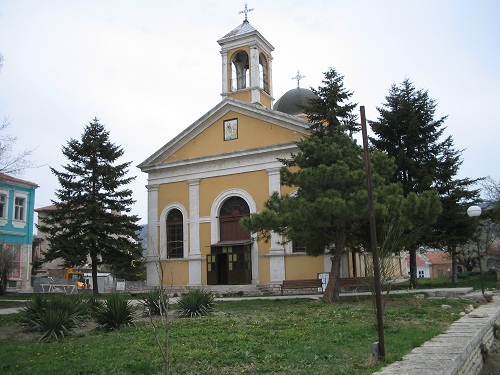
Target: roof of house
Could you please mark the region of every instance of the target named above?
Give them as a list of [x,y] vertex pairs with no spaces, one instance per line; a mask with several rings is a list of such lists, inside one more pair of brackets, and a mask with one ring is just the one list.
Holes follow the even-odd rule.
[[58,210],[56,209],[58,208],[54,205],[48,205],[50,206],[46,206],[35,209],[35,212],[52,211]]
[[445,252],[440,252],[436,253],[428,253],[424,254],[426,258],[430,260],[432,264],[436,265],[439,264],[450,264],[452,260],[449,254]]
[[26,180],[24,180],[11,176],[1,173],[0,174],[0,181],[3,180],[13,183],[32,186],[36,188],[39,186],[37,184]]
[[[417,262],[417,266],[447,264],[451,264],[451,258],[449,254],[445,252],[428,252],[424,254],[418,253],[416,254]],[[409,265],[409,258],[408,256],[407,261]]]

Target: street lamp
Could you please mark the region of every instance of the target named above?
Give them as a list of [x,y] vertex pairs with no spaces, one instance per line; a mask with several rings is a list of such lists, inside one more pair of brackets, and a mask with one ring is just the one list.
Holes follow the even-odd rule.
[[467,210],[467,212],[468,216],[473,217],[478,217],[481,215],[482,211],[481,207],[474,205],[475,206],[470,206]]
[[[478,235],[477,242],[477,249],[479,266],[481,287],[483,298],[485,293],[484,289],[483,276],[481,258],[479,233],[476,234]],[[481,207],[474,205],[475,206],[471,206],[467,209],[467,213],[469,217],[477,217],[479,221],[479,216],[481,215],[482,211]]]

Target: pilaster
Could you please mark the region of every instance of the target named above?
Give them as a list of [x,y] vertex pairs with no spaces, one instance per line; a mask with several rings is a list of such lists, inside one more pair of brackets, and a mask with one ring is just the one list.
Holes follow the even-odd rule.
[[200,243],[200,180],[198,179],[188,180],[189,188],[189,253],[188,257],[189,261],[189,285],[195,286],[196,285],[201,285],[201,279],[202,269],[201,271],[202,261]]
[[222,95],[225,96],[231,91],[231,82],[228,82],[228,58],[227,51],[221,51],[222,61]]
[[159,224],[158,217],[158,185],[147,185],[148,197],[148,227],[147,250],[146,270],[147,272],[147,282],[149,286],[158,286],[160,281],[159,272],[158,268],[161,257],[158,240],[158,228]]
[[[280,283],[286,278],[284,257],[285,253],[283,245],[281,243],[281,236],[272,231],[270,240],[271,246],[269,251],[270,273],[270,280],[271,284]],[[267,169],[268,174],[269,194],[270,195],[275,192],[280,192],[280,168]]]

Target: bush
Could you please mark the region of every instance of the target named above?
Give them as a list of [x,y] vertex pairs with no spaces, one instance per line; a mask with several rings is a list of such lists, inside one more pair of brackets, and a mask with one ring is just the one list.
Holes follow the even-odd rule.
[[213,310],[214,304],[214,297],[212,293],[199,289],[192,289],[186,293],[181,296],[178,303],[178,307],[180,311],[180,315],[184,317],[188,317],[203,316],[210,315]]
[[123,294],[113,293],[108,295],[104,301],[97,304],[94,311],[93,316],[100,328],[107,330],[119,329],[119,328],[133,324],[133,312],[131,303],[127,300]]
[[139,299],[139,300],[144,307],[145,311],[147,311],[149,315],[161,315],[165,313],[168,307],[168,295],[165,289],[161,288],[155,288],[150,290]]
[[48,341],[61,339],[80,323],[88,317],[89,308],[87,304],[77,296],[65,295],[48,296],[40,295],[35,295],[20,312],[20,317],[21,325],[27,328],[41,332],[40,341]]

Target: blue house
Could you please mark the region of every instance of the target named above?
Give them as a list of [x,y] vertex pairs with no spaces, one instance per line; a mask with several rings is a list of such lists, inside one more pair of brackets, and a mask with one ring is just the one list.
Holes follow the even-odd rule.
[[37,184],[0,173],[0,250],[4,260],[6,259],[5,254],[8,254],[8,258],[12,266],[9,272],[7,290],[29,291],[31,287],[31,271],[33,232],[34,224],[34,212],[35,190],[38,186]]

